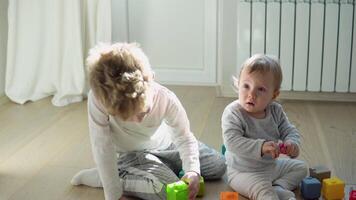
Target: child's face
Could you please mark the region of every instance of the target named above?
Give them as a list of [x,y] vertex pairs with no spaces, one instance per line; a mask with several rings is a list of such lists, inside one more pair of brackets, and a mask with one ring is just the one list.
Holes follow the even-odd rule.
[[270,102],[278,95],[278,91],[274,91],[274,77],[272,72],[264,73],[258,72],[249,73],[249,69],[243,69],[240,76],[238,87],[239,100],[242,107],[252,116],[256,118],[265,118],[265,109]]
[[148,109],[133,116],[128,119],[127,120],[127,121],[141,123],[139,122],[143,122],[142,121],[146,115],[150,112],[151,108],[148,108]]
[[142,111],[134,115],[127,119],[127,121],[135,122],[139,123],[143,121],[143,120],[150,112],[152,108],[153,104],[154,93],[152,89],[153,88],[148,88],[145,94],[146,94],[146,97],[145,106]]

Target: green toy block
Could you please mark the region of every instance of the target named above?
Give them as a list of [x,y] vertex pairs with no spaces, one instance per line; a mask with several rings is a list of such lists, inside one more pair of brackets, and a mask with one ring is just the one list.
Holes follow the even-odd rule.
[[[205,190],[204,178],[201,176],[200,175],[199,186],[199,190],[197,196],[197,197],[201,197],[204,196]],[[183,177],[185,173],[184,170],[181,170],[179,173],[178,177],[181,178]],[[189,180],[182,180],[184,181],[188,184],[189,184]]]
[[188,200],[188,185],[183,181],[177,181],[177,182],[169,184],[168,184],[166,188],[167,200]]

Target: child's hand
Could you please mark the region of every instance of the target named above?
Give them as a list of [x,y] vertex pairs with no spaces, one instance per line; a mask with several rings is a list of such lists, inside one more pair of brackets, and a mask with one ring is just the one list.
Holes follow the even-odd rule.
[[298,156],[299,154],[299,149],[298,145],[293,142],[289,140],[287,140],[284,144],[285,146],[287,155],[291,157],[292,158],[294,158]]
[[262,146],[262,156],[266,154],[270,154],[272,157],[274,159],[278,157],[280,152],[279,153],[279,149],[278,144],[273,141],[265,141]]
[[189,171],[185,173],[185,174],[182,178],[185,182],[189,183],[188,190],[189,188],[189,200],[195,200],[196,195],[198,194],[199,188],[199,181],[200,177],[198,173],[190,171]]

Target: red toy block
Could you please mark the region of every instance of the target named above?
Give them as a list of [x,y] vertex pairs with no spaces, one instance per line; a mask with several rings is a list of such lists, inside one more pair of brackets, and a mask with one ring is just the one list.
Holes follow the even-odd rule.
[[238,200],[238,196],[239,196],[237,192],[221,192],[220,195],[220,200]]
[[280,153],[285,154],[287,154],[287,149],[284,143],[279,143],[279,147]]
[[350,200],[356,200],[356,190],[352,190],[351,192],[350,190],[349,199]]

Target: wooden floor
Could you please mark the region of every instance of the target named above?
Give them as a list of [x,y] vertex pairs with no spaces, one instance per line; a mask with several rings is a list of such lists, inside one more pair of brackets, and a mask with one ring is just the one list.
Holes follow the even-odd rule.
[[[64,107],[56,107],[52,106],[49,98],[35,102],[19,105],[10,102],[0,106],[0,200],[97,200],[104,199],[102,190],[82,186],[74,187],[69,184],[71,177],[80,169],[94,167],[88,136],[86,102],[77,103]],[[315,102],[299,101],[281,101],[290,119],[302,133],[302,146],[300,159],[305,160],[310,166],[319,165],[325,165],[332,170],[332,175],[342,179],[349,185],[356,185],[356,103]],[[222,140],[221,136],[220,119],[224,107],[235,99],[229,98],[215,98],[215,87],[196,87],[170,86],[180,99],[187,111],[193,131],[200,140],[220,151]],[[217,182],[207,183],[207,191],[204,199],[217,200],[221,191],[230,190],[222,180]]]

